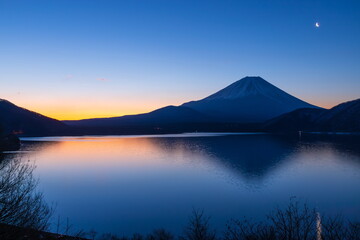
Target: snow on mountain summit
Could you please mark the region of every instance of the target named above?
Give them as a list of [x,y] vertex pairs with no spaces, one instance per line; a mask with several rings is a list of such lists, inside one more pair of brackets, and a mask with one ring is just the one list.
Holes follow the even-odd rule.
[[271,84],[262,78],[260,77],[246,77],[233,83],[221,90],[201,100],[184,103],[182,106],[188,107],[207,115],[217,118],[220,121],[245,122],[261,122],[287,112],[302,108],[318,108],[291,95]]
[[288,98],[288,94],[280,89],[276,87],[260,77],[246,77],[242,79],[237,81],[223,89],[211,95],[203,100],[224,99],[235,99],[249,96],[253,96],[262,95],[272,98],[276,98],[283,97]]

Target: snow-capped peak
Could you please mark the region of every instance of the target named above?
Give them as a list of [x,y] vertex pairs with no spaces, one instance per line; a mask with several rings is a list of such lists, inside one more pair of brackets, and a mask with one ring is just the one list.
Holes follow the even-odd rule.
[[261,95],[270,96],[282,94],[287,94],[281,90],[260,77],[246,77],[237,81],[225,88],[213,94],[206,98],[206,100],[219,99],[234,99],[243,97],[248,96]]

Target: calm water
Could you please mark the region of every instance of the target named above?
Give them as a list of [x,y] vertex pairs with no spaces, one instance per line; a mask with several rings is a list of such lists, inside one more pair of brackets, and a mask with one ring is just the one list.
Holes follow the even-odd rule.
[[296,139],[292,140],[266,135],[244,135],[187,134],[183,135],[123,137],[45,138],[26,138],[20,153],[7,155],[35,162],[37,166],[36,174],[40,179],[39,187],[48,202],[56,204],[55,219],[59,216],[63,224],[67,219],[77,228],[87,230],[93,228],[100,232],[109,232],[128,235],[135,232],[146,233],[156,228],[164,228],[179,234],[193,209],[203,209],[207,215],[212,216],[211,222],[214,227],[222,228],[228,219],[246,216],[255,219],[261,219],[275,207],[288,205],[290,197],[305,201],[327,215],[342,214],[348,218],[360,220],[360,142],[355,139],[344,141]]

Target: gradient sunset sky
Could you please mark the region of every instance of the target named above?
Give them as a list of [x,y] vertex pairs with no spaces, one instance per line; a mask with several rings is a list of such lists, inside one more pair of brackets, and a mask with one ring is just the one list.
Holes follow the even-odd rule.
[[[341,102],[360,98],[360,0],[354,0],[257,0],[239,1],[135,0],[42,0],[0,0],[0,98],[6,99],[18,105],[61,120],[116,116],[146,112],[168,105],[178,105],[187,101],[201,99],[246,76],[260,76],[276,86],[293,95],[318,106],[331,107]],[[316,22],[320,22],[320,27],[315,27]]]

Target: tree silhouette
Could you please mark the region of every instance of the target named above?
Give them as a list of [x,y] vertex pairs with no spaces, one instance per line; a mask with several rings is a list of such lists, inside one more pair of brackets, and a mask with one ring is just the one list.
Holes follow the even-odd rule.
[[8,159],[0,162],[0,223],[4,223],[21,227],[30,228],[38,230],[46,230],[49,225],[49,220],[53,210],[44,202],[42,193],[36,191],[36,187],[38,182],[33,176],[34,166],[17,158],[14,159]]

